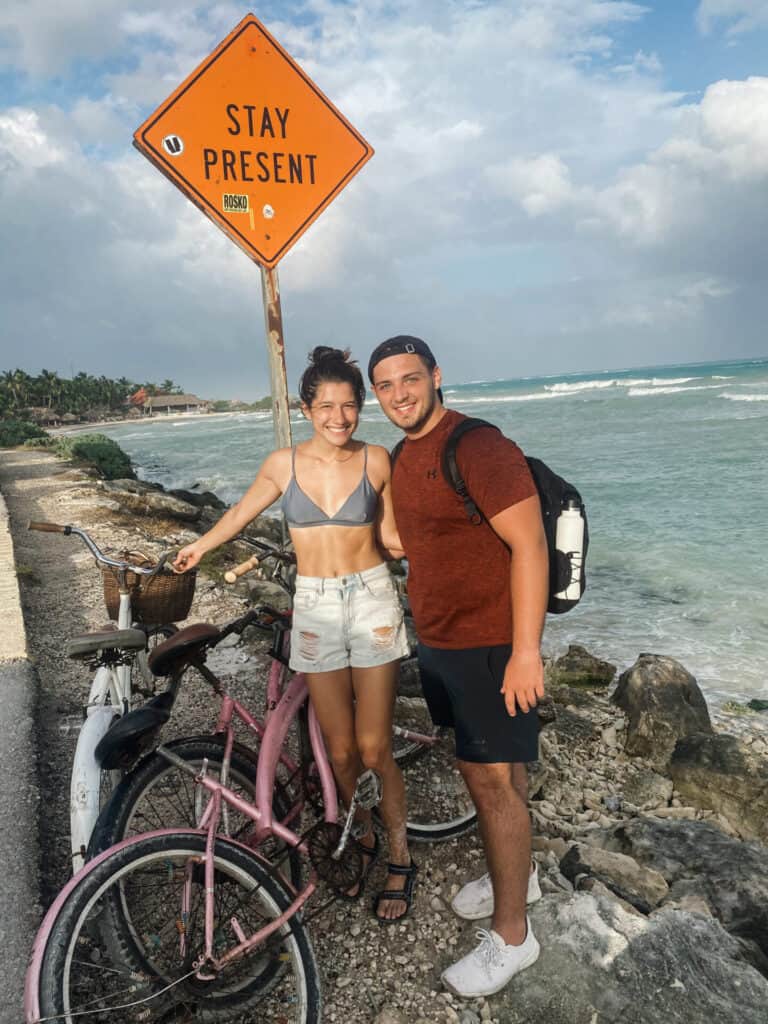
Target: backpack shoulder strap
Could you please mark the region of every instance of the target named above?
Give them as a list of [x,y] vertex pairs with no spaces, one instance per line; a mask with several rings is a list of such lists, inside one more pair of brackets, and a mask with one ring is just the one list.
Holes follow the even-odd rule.
[[457,450],[460,439],[469,431],[482,427],[490,427],[494,429],[499,429],[495,425],[478,418],[467,417],[459,422],[448,437],[442,454],[442,470],[444,476],[462,500],[467,516],[472,523],[476,525],[484,521],[485,517],[469,493],[467,486],[458,465]]

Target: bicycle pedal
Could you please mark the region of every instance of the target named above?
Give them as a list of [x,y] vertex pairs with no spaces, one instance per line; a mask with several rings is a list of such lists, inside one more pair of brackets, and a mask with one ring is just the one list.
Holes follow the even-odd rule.
[[334,888],[341,891],[351,888],[360,881],[364,867],[362,852],[357,844],[348,844],[338,856],[338,850],[343,834],[343,828],[335,822],[319,822],[306,833],[305,838],[309,858],[319,877]]
[[375,770],[367,769],[358,777],[352,803],[365,810],[370,810],[381,802],[382,795],[382,785],[381,778]]

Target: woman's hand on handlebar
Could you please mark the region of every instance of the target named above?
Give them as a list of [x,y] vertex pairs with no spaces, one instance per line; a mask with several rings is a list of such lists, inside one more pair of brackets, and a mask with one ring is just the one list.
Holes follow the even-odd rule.
[[173,569],[178,573],[182,573],[188,571],[198,565],[205,552],[200,546],[198,542],[194,542],[179,550],[173,562]]

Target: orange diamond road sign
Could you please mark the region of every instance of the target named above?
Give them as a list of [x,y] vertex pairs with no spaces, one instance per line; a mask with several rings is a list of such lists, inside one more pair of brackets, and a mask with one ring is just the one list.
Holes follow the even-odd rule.
[[251,13],[136,131],[133,144],[258,264],[272,269],[302,234],[373,155],[372,148],[283,49]]

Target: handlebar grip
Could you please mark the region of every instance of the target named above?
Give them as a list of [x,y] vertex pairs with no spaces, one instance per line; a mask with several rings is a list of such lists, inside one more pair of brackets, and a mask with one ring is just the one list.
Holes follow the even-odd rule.
[[31,531],[66,533],[70,532],[70,527],[49,522],[39,521],[29,521],[26,528]]
[[252,557],[236,566],[234,569],[225,572],[224,577],[226,582],[232,584],[236,582],[239,577],[251,571],[259,566],[259,559],[257,555]]

